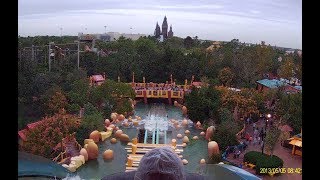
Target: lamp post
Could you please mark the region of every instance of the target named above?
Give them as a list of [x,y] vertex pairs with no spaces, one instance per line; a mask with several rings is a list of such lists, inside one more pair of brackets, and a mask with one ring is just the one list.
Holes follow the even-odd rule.
[[266,124],[265,125],[265,129],[267,129],[267,127],[271,117],[272,117],[270,113],[268,114],[267,115]]
[[269,121],[272,116],[270,113],[266,115],[267,119],[266,117],[265,125],[265,129],[262,135],[261,136],[262,142],[261,146],[262,154],[263,154],[265,142],[265,139],[267,130],[267,126]]

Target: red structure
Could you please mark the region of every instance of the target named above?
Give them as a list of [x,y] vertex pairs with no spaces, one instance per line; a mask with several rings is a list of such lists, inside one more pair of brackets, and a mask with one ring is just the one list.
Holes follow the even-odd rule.
[[90,76],[90,85],[93,86],[98,86],[102,84],[106,79],[105,74],[103,75],[94,75]]

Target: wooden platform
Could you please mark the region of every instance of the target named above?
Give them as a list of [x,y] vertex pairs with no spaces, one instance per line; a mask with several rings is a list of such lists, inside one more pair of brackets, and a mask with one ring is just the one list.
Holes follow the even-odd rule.
[[[165,146],[170,147],[171,147],[171,144],[150,144],[138,143],[136,144],[138,148],[140,147],[147,148],[151,148],[162,147],[167,147]],[[177,146],[176,144],[177,148],[182,147],[182,144],[177,144]],[[133,144],[130,142],[126,145],[130,146]]]
[[[132,150],[131,146],[132,144],[130,141],[127,145],[129,146],[125,148],[127,151],[127,156],[133,159],[133,162],[132,167],[129,167],[127,163],[126,164],[126,172],[128,171],[137,170],[138,167],[141,159],[146,153],[155,148],[162,147],[171,147],[171,144],[151,144],[137,143],[137,149],[136,154],[132,154]],[[184,157],[180,154],[183,152],[182,145],[183,144],[177,144],[176,149],[174,150],[177,155],[182,159]]]

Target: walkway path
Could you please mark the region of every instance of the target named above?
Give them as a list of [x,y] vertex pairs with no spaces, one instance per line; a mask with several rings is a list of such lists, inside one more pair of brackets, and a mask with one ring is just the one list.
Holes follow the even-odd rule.
[[[284,161],[284,166],[283,166],[287,171],[289,167],[290,168],[296,169],[297,168],[301,168],[303,172],[302,165],[302,158],[301,156],[293,155],[291,153],[291,149],[286,148],[281,146],[280,141],[276,144],[273,154],[279,157]],[[302,179],[302,175],[297,173],[284,173],[283,175],[271,177],[269,176],[257,176],[265,180],[277,179],[282,180],[300,180]],[[243,162],[243,158],[244,154],[250,151],[261,151],[261,147],[259,144],[255,145],[251,144],[249,144],[246,150],[240,154],[239,158],[235,159],[232,158],[233,154],[229,155],[228,160],[235,163],[239,165]],[[247,131],[252,137],[253,133],[253,128],[251,123],[250,125],[248,125]],[[263,120],[259,120],[256,124],[259,128],[264,126],[264,122]],[[251,169],[247,167],[243,167],[243,169],[244,169],[251,173],[255,174],[255,170]]]

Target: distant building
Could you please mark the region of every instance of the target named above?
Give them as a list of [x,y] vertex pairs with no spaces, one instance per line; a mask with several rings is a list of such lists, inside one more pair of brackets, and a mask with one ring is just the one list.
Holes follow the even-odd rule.
[[294,54],[295,50],[293,49],[289,49],[285,51],[286,56],[287,55],[292,54]]
[[120,37],[122,36],[129,39],[136,40],[140,38],[141,37],[148,36],[145,34],[130,34],[115,32],[107,32],[109,33],[99,34],[88,34],[78,33],[78,36],[79,40],[84,41],[102,40],[103,41],[116,41]]
[[170,25],[170,29],[168,33],[168,38],[174,37],[173,36],[172,25]]
[[283,82],[276,79],[264,79],[256,81],[257,85],[256,89],[259,91],[266,91],[270,89],[273,89],[278,88],[285,85],[286,83]]
[[90,78],[90,85],[93,86],[98,86],[102,84],[105,80],[105,75],[92,75]]
[[172,25],[170,25],[170,29],[168,33],[168,25],[166,16],[165,16],[162,24],[161,30],[160,31],[160,26],[159,26],[157,21],[156,27],[154,31],[154,36],[162,42],[164,40],[168,38],[173,37]]
[[298,86],[289,84],[288,82],[282,79],[281,80],[273,79],[264,79],[256,81],[257,85],[256,89],[259,91],[268,91],[270,89],[276,89],[281,87],[283,88],[282,91],[288,94],[291,93],[300,93],[302,90],[302,86]]
[[154,35],[156,38],[160,38],[161,33],[160,26],[158,24],[158,22],[157,22],[155,30]]
[[168,25],[166,16],[165,15],[162,25],[162,34],[165,40],[166,38],[167,40],[168,33],[167,35],[168,31]]

